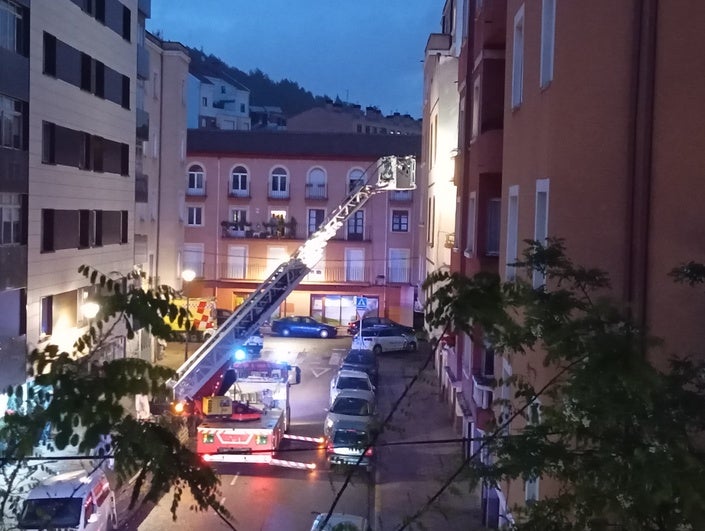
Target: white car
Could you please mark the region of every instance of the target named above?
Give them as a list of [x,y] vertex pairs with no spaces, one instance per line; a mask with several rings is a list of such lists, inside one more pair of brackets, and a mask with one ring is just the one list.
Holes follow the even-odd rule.
[[392,351],[415,351],[417,347],[416,337],[403,329],[394,327],[374,328],[364,329],[357,335],[353,337],[352,346],[353,349],[367,349],[371,350],[376,354]]
[[338,394],[343,390],[354,389],[374,392],[375,388],[367,374],[361,371],[345,370],[339,370],[330,382],[330,400],[329,405],[333,404]]
[[371,391],[356,389],[346,389],[339,392],[327,413],[324,425],[324,437],[331,439],[332,429],[335,423],[342,420],[349,421],[359,420],[370,424],[374,418],[375,412],[375,394]]
[[326,513],[322,513],[317,515],[311,528],[311,531],[330,531],[336,528],[343,528],[352,531],[369,531],[370,529],[368,522],[364,517],[360,516],[341,513],[332,513],[324,528],[323,524],[327,515]]

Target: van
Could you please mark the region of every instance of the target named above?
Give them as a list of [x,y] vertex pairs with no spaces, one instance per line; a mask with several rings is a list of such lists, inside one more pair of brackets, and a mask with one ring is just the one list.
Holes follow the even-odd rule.
[[24,502],[18,525],[20,529],[36,530],[69,528],[78,531],[104,531],[117,529],[117,519],[115,497],[104,472],[99,469],[90,474],[83,470],[65,473],[49,478],[32,489]]

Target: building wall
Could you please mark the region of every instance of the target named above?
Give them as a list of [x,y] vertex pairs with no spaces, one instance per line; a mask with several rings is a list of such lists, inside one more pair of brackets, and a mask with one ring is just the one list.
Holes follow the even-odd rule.
[[[45,296],[65,292],[86,285],[76,271],[80,264],[89,264],[107,273],[114,271],[124,273],[131,270],[133,255],[133,235],[134,175],[136,46],[134,36],[137,0],[126,0],[123,4],[131,9],[132,42],[127,42],[119,35],[80,10],[76,5],[67,0],[33,2],[31,14],[30,57],[30,79],[29,162],[30,172],[29,185],[27,331],[28,342],[33,345],[39,341],[40,299]],[[80,250],[64,250],[48,253],[41,252],[41,211],[46,208],[67,209],[125,210],[129,212],[128,242]],[[43,74],[43,31],[50,32],[60,40],[100,61],[130,78],[130,111],[111,101],[101,99],[70,84]],[[127,144],[130,155],[128,176],[86,171],[64,166],[42,164],[42,120]]]
[[[264,279],[274,265],[286,260],[308,237],[308,208],[323,209],[326,217],[344,200],[349,191],[349,175],[352,170],[364,171],[376,161],[369,160],[329,160],[322,158],[287,158],[240,156],[218,156],[189,153],[187,168],[196,163],[205,170],[205,195],[187,196],[184,207],[202,206],[203,226],[185,228],[185,244],[199,244],[203,246],[203,274],[198,286],[206,290],[226,290],[219,303],[230,305],[232,289],[250,292]],[[413,224],[418,215],[414,201],[395,201],[389,193],[382,193],[371,198],[361,209],[364,214],[363,240],[359,241],[346,240],[347,224],[340,229],[336,238],[328,243],[323,259],[317,268],[322,272],[311,276],[299,289],[313,293],[349,293],[356,295],[373,292],[386,302],[386,311],[411,325],[413,306],[413,292],[419,281],[416,233]],[[230,207],[245,209],[253,233],[264,235],[267,231],[263,224],[269,221],[273,210],[284,211],[286,220],[296,219],[296,232],[293,238],[263,238],[225,235],[221,222],[229,220]],[[270,174],[275,167],[284,167],[289,175],[289,199],[272,199],[268,197]],[[355,282],[345,280],[346,249],[360,249],[364,254],[364,277]],[[237,166],[245,166],[250,177],[249,196],[243,198],[229,197],[231,172]],[[245,247],[247,254],[247,271],[244,278],[236,281],[228,271],[229,246]],[[390,280],[390,269],[396,266],[389,256],[389,249],[408,249],[408,281],[397,283]],[[324,169],[327,177],[326,196],[321,199],[307,199],[307,175],[312,168]],[[408,210],[408,231],[392,232],[392,210]],[[292,294],[287,303],[299,301],[287,311],[307,314],[311,311],[310,296],[302,298],[300,294]]]

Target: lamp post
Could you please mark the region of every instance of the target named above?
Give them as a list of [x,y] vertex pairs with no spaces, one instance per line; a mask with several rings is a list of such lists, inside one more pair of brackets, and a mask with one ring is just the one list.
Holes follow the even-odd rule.
[[191,324],[190,319],[189,302],[189,298],[188,294],[186,290],[187,284],[192,281],[195,277],[195,272],[190,269],[183,269],[181,276],[183,283],[183,290],[186,295],[186,306],[187,316],[189,316],[189,321],[188,319],[189,326],[186,330],[185,343],[184,357],[184,361],[188,361],[188,348],[190,332],[190,326]]

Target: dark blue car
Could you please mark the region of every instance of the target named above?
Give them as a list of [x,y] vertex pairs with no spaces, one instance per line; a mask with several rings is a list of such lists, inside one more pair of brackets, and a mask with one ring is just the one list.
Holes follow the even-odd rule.
[[291,316],[274,320],[271,325],[272,333],[281,336],[318,337],[323,338],[334,337],[338,334],[336,327],[320,322],[308,316]]

